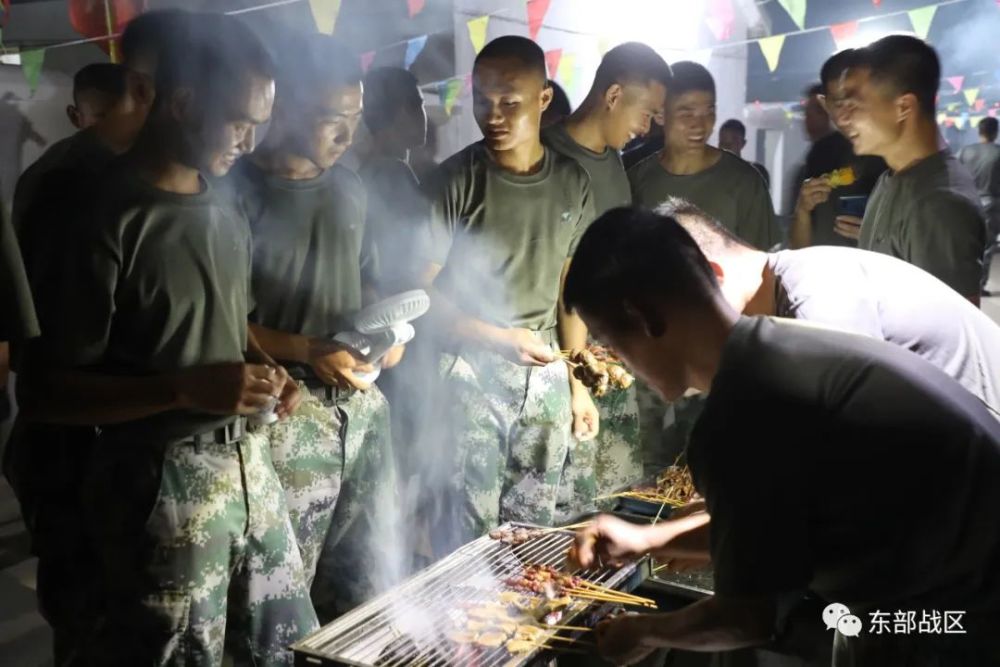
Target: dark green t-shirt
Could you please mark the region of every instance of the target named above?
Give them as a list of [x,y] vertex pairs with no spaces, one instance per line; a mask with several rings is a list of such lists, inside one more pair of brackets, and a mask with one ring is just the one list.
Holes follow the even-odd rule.
[[[65,293],[79,297],[65,300],[69,325],[61,328],[55,351],[61,364],[120,375],[157,374],[205,364],[243,361],[246,347],[251,248],[248,225],[229,206],[221,205],[206,182],[201,194],[183,195],[158,190],[125,169],[110,174],[86,229]],[[106,428],[133,438],[164,440],[178,439],[221,426],[234,418],[186,411],[174,411]]]
[[30,289],[20,251],[13,229],[2,205],[0,205],[0,341],[29,338],[39,335],[39,328]]
[[568,133],[564,123],[560,122],[545,129],[542,134],[543,142],[556,151],[575,160],[587,171],[590,179],[595,211],[598,216],[613,208],[630,205],[632,201],[632,194],[627,176],[618,152],[608,147],[601,153],[597,153],[577,143]]
[[381,293],[387,295],[419,287],[419,274],[424,268],[420,260],[426,257],[429,240],[429,203],[420,188],[417,178],[406,162],[398,159],[373,155],[361,165],[358,174],[364,184],[367,196],[367,227],[379,259],[379,285]]
[[275,330],[312,336],[326,336],[343,329],[343,319],[362,307],[362,271],[375,269],[375,257],[365,232],[365,192],[358,175],[337,164],[316,178],[304,180],[290,180],[267,174],[247,159],[243,159],[231,170],[230,183],[249,222],[253,238],[253,269],[252,290],[254,306],[250,321]]
[[42,188],[41,182],[44,176],[53,169],[65,165],[65,158],[75,150],[74,146],[78,144],[81,135],[91,136],[89,132],[82,131],[61,140],[48,147],[37,160],[30,165],[18,178],[14,192],[11,219],[15,229],[19,235],[23,224],[22,219],[28,206],[34,201],[36,196]]
[[686,199],[708,213],[749,244],[766,251],[782,239],[775,217],[769,193],[760,174],[752,165],[725,151],[721,151],[720,159],[716,164],[696,174],[678,175],[667,172],[660,162],[660,153],[652,155],[630,169],[627,174],[631,184],[634,203],[652,209],[663,203],[670,196]]
[[514,175],[497,166],[482,143],[472,144],[444,162],[432,178],[429,190],[432,209],[433,261],[444,267],[434,283],[467,314],[498,325],[541,330],[555,327],[562,267],[574,252],[585,229],[595,219],[588,174],[578,163],[547,148],[540,171],[530,175]]
[[922,268],[966,297],[978,294],[982,275],[981,264],[986,244],[986,227],[975,183],[966,169],[947,151],[941,151],[898,173],[885,172],[879,180],[868,202],[860,234],[859,247],[893,256]]

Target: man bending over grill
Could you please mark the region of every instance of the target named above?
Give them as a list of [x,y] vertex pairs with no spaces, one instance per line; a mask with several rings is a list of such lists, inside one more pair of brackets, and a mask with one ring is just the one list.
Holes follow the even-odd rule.
[[541,145],[540,116],[551,100],[542,49],[526,38],[506,36],[489,43],[477,57],[473,74],[474,115],[485,138],[446,160],[432,181],[432,222],[435,239],[435,304],[439,321],[446,324],[451,346],[444,360],[445,383],[455,409],[456,475],[462,539],[480,535],[505,518],[547,523],[553,518],[560,475],[570,446],[570,428],[578,439],[592,439],[598,430],[598,413],[587,390],[557,358],[554,348],[583,348],[587,332],[580,319],[560,309],[561,281],[579,237],[594,215],[588,174],[578,163]]
[[317,627],[281,489],[264,438],[245,434],[244,415],[258,412],[283,391],[283,376],[271,365],[246,363],[251,244],[245,222],[220,204],[205,177],[226,175],[234,160],[254,146],[254,128],[270,117],[274,87],[271,60],[252,32],[231,17],[201,14],[184,39],[159,55],[155,101],[142,132],[122,164],[104,176],[94,215],[80,219],[82,241],[65,276],[65,323],[52,333],[53,360],[63,368],[39,408],[39,418],[101,426],[81,494],[89,542],[98,553],[105,615],[80,663],[105,665],[222,665],[225,638],[237,664],[292,664],[288,645]]
[[[716,595],[673,613],[619,617],[601,626],[598,635],[601,651],[618,664],[629,664],[660,646],[716,652],[764,644],[783,637],[787,612],[806,592],[847,606],[867,630],[858,638],[834,634],[834,653],[853,653],[858,665],[903,665],[905,656],[944,660],[927,664],[996,664],[1000,651],[995,631],[1000,615],[1000,425],[982,403],[939,369],[897,346],[865,337],[783,319],[741,316],[721,294],[712,268],[686,231],[672,218],[632,209],[616,209],[598,220],[583,237],[566,280],[565,307],[577,309],[591,330],[667,400],[673,400],[690,387],[711,392],[691,437],[688,459],[697,489],[706,499],[712,528],[700,544],[690,539],[682,546],[711,555]],[[605,515],[577,535],[575,558],[584,566],[651,552],[669,559],[676,525],[633,526]],[[867,632],[871,612],[962,610],[963,635],[881,635]]]
[[[376,255],[367,231],[365,190],[359,176],[337,162],[350,145],[362,113],[362,73],[356,57],[327,35],[299,35],[279,55],[274,118],[262,147],[236,165],[229,182],[252,228],[254,249],[251,327],[266,352],[287,365],[309,393],[294,415],[268,428],[272,457],[283,486],[314,601],[321,618],[329,618],[363,602],[376,591],[373,575],[385,570],[374,565],[391,534],[380,522],[391,520],[395,487],[388,405],[379,389],[360,380],[354,373],[372,368],[351,350],[329,340],[362,305],[364,288],[375,277]],[[392,351],[383,366],[391,366],[401,357],[401,349]]]

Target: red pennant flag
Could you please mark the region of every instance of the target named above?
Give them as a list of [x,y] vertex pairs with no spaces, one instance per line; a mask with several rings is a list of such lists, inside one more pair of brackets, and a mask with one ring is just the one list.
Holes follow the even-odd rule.
[[425,5],[425,0],[407,0],[408,10],[410,19],[412,18],[422,11]]
[[997,109],[993,108],[992,108],[988,110],[988,115],[995,118],[997,115]]
[[554,49],[545,53],[545,56],[549,78],[554,79],[556,78],[559,66],[562,56],[562,49]]
[[881,5],[881,0],[873,0],[873,4],[877,7],[880,7]]
[[982,111],[985,105],[985,101],[981,98],[975,100],[974,107],[975,111]]
[[360,58],[360,62],[362,71],[366,73],[371,66],[374,60],[377,51],[369,51],[361,54]]
[[[68,5],[68,16],[71,25],[76,32],[87,38],[105,37],[112,33],[120,33],[128,22],[146,10],[146,0],[112,0],[107,4],[90,0],[71,0]],[[117,62],[118,48],[118,40],[105,40],[98,42],[98,46],[111,56],[113,62]]]
[[0,28],[4,27],[9,19],[10,9],[10,0],[0,0]]
[[843,48],[841,44],[852,37],[857,33],[859,24],[856,20],[832,25],[830,27],[831,34],[839,50]]
[[952,76],[945,79],[953,86],[953,92],[957,92],[960,91],[964,82],[964,76]]
[[543,24],[546,15],[548,11],[551,0],[528,0],[527,5],[527,15],[530,39],[535,40]]

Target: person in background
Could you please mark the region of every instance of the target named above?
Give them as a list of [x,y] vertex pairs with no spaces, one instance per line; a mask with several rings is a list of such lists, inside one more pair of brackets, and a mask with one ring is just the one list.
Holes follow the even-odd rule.
[[963,147],[958,155],[959,161],[967,167],[974,177],[987,222],[987,247],[983,259],[983,268],[980,289],[982,295],[989,296],[987,289],[993,255],[996,249],[1000,235],[1000,147],[996,143],[1000,123],[994,117],[985,117],[978,126],[979,143]]
[[[338,163],[352,142],[363,112],[362,72],[356,57],[334,38],[319,34],[293,34],[278,57],[275,113],[267,135],[256,152],[237,163],[228,183],[250,225],[254,247],[251,328],[264,351],[286,365],[308,394],[294,415],[267,428],[272,461],[281,481],[314,605],[321,620],[327,621],[374,596],[387,582],[376,581],[385,568],[378,567],[384,535],[391,535],[394,512],[395,469],[392,456],[389,407],[382,392],[358,376],[374,369],[357,351],[329,339],[348,328],[351,315],[375,299],[379,260],[367,226],[365,188],[357,174]],[[403,351],[396,347],[381,361],[384,369],[396,365]]]
[[127,69],[121,65],[110,63],[94,63],[81,68],[73,77],[73,103],[66,108],[67,117],[77,130],[85,129],[97,123],[120,99],[125,92]]
[[371,137],[369,152],[361,156],[360,176],[367,192],[367,229],[378,252],[380,262],[379,291],[387,295],[412,289],[421,283],[418,260],[424,254],[417,245],[426,242],[429,205],[409,164],[410,151],[425,146],[428,123],[423,99],[416,77],[408,71],[398,68],[382,67],[370,70],[364,77],[363,119]]
[[[742,122],[736,119],[728,119],[719,128],[718,148],[732,153],[738,157],[742,157],[742,151],[745,147],[747,142],[746,135],[746,127]],[[770,177],[766,168],[761,164],[757,162],[749,162],[760,174],[764,181],[767,188],[770,189]]]
[[714,79],[707,69],[695,62],[679,62],[674,65],[670,94],[666,104],[664,144],[662,150],[631,168],[628,172],[634,203],[649,208],[655,207],[669,196],[683,197],[701,206],[747,242],[761,249],[768,249],[781,240],[769,193],[760,175],[752,166],[730,153],[708,145],[716,120],[716,93]]
[[43,149],[49,142],[38,130],[27,115],[20,109],[20,103],[24,100],[10,91],[5,91],[0,97],[0,207],[9,207],[14,193],[13,189],[22,171],[22,153],[26,143],[31,142]]
[[657,209],[657,213],[675,219],[691,235],[714,270],[722,293],[731,306],[744,314],[786,317],[807,321],[884,340],[914,352],[947,373],[986,405],[1000,421],[1000,328],[989,317],[930,274],[906,262],[877,253],[844,248],[821,247],[765,253],[747,245],[693,204],[679,199],[670,199]]
[[544,129],[563,120],[572,113],[572,108],[568,96],[564,90],[559,84],[552,80],[548,80],[548,84],[553,92],[553,99],[549,106],[543,113],[541,123],[541,127]]
[[[158,55],[169,43],[181,43],[188,37],[187,12],[154,10],[130,22],[123,36],[124,66],[112,66],[123,77],[124,89],[97,123],[51,146],[18,180],[14,203],[16,229],[43,336],[14,346],[12,362],[18,377],[18,397],[22,406],[31,403],[30,390],[51,365],[51,341],[66,324],[67,303],[61,286],[72,280],[71,260],[80,243],[79,233],[88,219],[111,163],[134,144],[151,109],[155,95],[152,77],[133,68],[157,61]],[[55,664],[71,663],[89,637],[95,618],[92,610],[100,607],[101,592],[93,573],[100,568],[86,537],[81,494],[86,470],[96,435],[93,426],[44,423],[30,419],[23,409],[18,415],[4,455],[3,471],[17,497],[38,563],[36,593],[40,612],[52,628]]]
[[[843,130],[843,101],[841,76],[849,67],[857,52],[851,48],[835,54],[824,63],[821,72],[821,82],[807,91],[807,120],[807,132],[815,135],[817,127],[826,126],[832,121],[836,131],[828,132],[813,143],[807,155],[804,166],[795,182],[793,222],[789,231],[789,245],[795,249],[812,245],[833,245],[857,247],[856,240],[835,233],[836,217],[844,213],[861,214],[878,179],[888,166],[880,156],[857,156]],[[831,187],[830,174],[846,168],[852,171],[854,182]],[[820,112],[827,115],[826,121],[820,121]]]
[[[1000,424],[980,401],[935,366],[898,347],[872,338],[778,318],[741,316],[720,293],[713,269],[691,237],[674,219],[638,209],[615,209],[594,223],[581,241],[565,283],[564,300],[623,361],[670,402],[692,387],[711,392],[693,434],[687,457],[697,491],[705,497],[707,513],[641,526],[603,515],[579,531],[569,561],[582,569],[650,553],[667,565],[680,554],[701,554],[712,563],[715,594],[675,612],[619,616],[600,625],[595,632],[600,652],[615,664],[631,664],[659,648],[704,651],[725,651],[789,640],[788,614],[807,594],[844,605],[868,626],[870,615],[959,609],[964,635],[928,635],[865,632],[856,637],[820,635],[816,643],[834,644],[834,663],[876,667],[888,665],[987,665],[1000,661],[1000,484]],[[935,503],[923,502],[929,488],[935,488]],[[816,615],[811,626],[821,630],[823,617]],[[683,530],[701,522],[701,531]]]
[[[542,139],[546,146],[578,162],[589,174],[596,214],[631,203],[630,187],[619,153],[628,142],[647,135],[654,118],[662,114],[671,75],[669,65],[649,46],[634,42],[628,42],[614,47],[605,54],[596,72],[592,87],[580,107],[566,119],[543,130]],[[560,495],[560,516],[565,517],[579,514],[594,507],[594,498],[616,491],[642,477],[642,455],[638,440],[638,412],[634,388],[622,391],[615,391],[597,400],[601,415],[601,431],[596,439],[579,443],[569,453]]]
[[983,252],[986,246],[986,226],[975,183],[968,171],[947,149],[943,150],[935,118],[935,101],[940,81],[940,66],[936,50],[921,40],[910,36],[894,35],[878,40],[862,50],[843,77],[843,127],[857,154],[880,155],[891,169],[881,176],[869,200],[863,218],[838,216],[835,232],[858,240],[860,248],[893,255],[928,271],[974,303],[979,304]]
[[100,431],[87,465],[81,494],[87,541],[97,552],[100,605],[89,612],[95,619],[81,664],[222,664],[225,637],[236,664],[292,664],[289,645],[317,627],[281,488],[263,437],[246,433],[245,417],[274,405],[280,418],[295,409],[297,390],[267,357],[252,350],[248,336],[251,245],[247,223],[216,197],[206,177],[221,178],[255,143],[255,128],[269,119],[274,93],[272,64],[265,48],[248,28],[232,17],[199,13],[181,40],[158,51],[155,103],[137,140],[122,163],[101,178],[100,192],[72,193],[98,199],[90,214],[79,220],[74,252],[64,277],[60,325],[45,344],[52,370],[37,378],[23,409],[31,420],[98,426]]
[[450,399],[442,402],[450,424],[457,470],[436,471],[454,491],[456,515],[437,522],[443,530],[458,530],[460,534],[444,536],[438,543],[463,543],[508,519],[548,524],[554,519],[559,484],[572,436],[584,441],[598,435],[599,415],[587,388],[571,375],[554,350],[582,349],[586,344],[586,331],[578,319],[565,313],[560,305],[561,284],[577,241],[594,217],[589,175],[577,162],[543,146],[540,134],[540,117],[553,98],[545,74],[545,55],[537,44],[523,37],[505,36],[492,41],[478,54],[473,71],[473,105],[475,118],[485,138],[447,159],[430,183],[435,256],[431,258],[433,317],[440,324],[447,348],[442,358],[443,383]]

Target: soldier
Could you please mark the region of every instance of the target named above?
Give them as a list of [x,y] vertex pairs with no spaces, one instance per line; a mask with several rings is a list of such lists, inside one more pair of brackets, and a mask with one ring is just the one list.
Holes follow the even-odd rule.
[[78,235],[110,163],[132,146],[147,117],[155,95],[150,73],[138,71],[157,59],[155,53],[171,41],[181,41],[185,34],[184,22],[191,14],[177,11],[147,13],[130,23],[123,36],[125,65],[106,65],[117,70],[124,87],[99,122],[51,146],[18,180],[14,202],[17,232],[43,333],[41,338],[15,347],[13,358],[19,381],[20,412],[4,455],[4,472],[16,495],[38,559],[37,592],[40,612],[53,629],[53,654],[57,665],[73,662],[89,632],[100,591],[91,574],[97,566],[86,541],[81,512],[81,470],[86,467],[95,435],[93,426],[42,423],[30,420],[35,389],[50,362],[49,339],[63,325],[66,305],[58,287],[69,279],[66,274],[69,258],[78,247]]
[[288,645],[316,627],[283,497],[264,438],[245,435],[245,415],[256,413],[279,397],[286,412],[293,397],[272,365],[246,363],[251,247],[246,222],[218,203],[205,177],[221,177],[254,143],[254,128],[269,119],[274,87],[269,56],[252,32],[230,17],[201,15],[185,41],[159,54],[156,100],[142,134],[124,162],[107,177],[93,215],[84,218],[75,261],[66,277],[63,325],[47,347],[56,366],[37,395],[36,418],[101,426],[84,484],[86,535],[99,554],[105,618],[93,634],[84,663],[118,665],[155,664],[220,665],[229,615],[231,650],[238,661],[259,664],[292,664]]
[[708,145],[716,121],[716,96],[715,83],[708,69],[694,62],[680,62],[673,65],[673,78],[665,116],[663,150],[632,167],[628,173],[635,203],[653,209],[669,196],[683,197],[701,207],[751,245],[766,250],[781,240],[770,197],[759,173],[749,164],[736,156]]
[[[665,116],[663,151],[633,166],[628,172],[635,204],[653,209],[670,196],[682,197],[701,207],[751,245],[766,250],[778,242],[780,237],[770,197],[760,174],[749,164],[736,156],[708,145],[716,120],[716,97],[715,82],[707,69],[693,61],[673,64],[673,79]],[[688,397],[668,406],[644,385],[637,385],[641,431],[648,472],[652,472],[672,463],[683,450],[698,410],[699,397]]]
[[542,146],[539,119],[553,96],[546,82],[544,54],[536,44],[522,37],[506,36],[492,41],[478,54],[473,71],[474,116],[485,138],[448,159],[436,175],[431,189],[432,225],[435,238],[435,308],[450,337],[448,354],[444,355],[444,380],[454,412],[457,469],[451,482],[457,493],[461,539],[481,534],[504,518],[546,523],[553,519],[560,476],[567,454],[571,432],[579,441],[594,438],[598,429],[598,413],[586,388],[569,374],[553,349],[583,348],[587,334],[579,319],[560,310],[561,281],[577,241],[594,216],[588,174],[578,163]]
[[[565,120],[545,129],[542,134],[543,142],[557,152],[576,160],[590,176],[596,214],[600,215],[614,207],[630,204],[632,198],[627,176],[619,154],[627,143],[648,133],[654,118],[662,115],[671,73],[669,66],[654,50],[644,44],[629,42],[615,47],[606,53],[599,66],[591,89],[581,106]],[[596,401],[600,410],[601,433],[593,440],[579,443],[570,451],[560,493],[561,519],[593,508],[596,497],[615,491],[641,478],[643,472],[638,430],[638,411],[635,387],[624,391],[612,392]]]
[[[371,597],[385,582],[372,579],[386,569],[377,566],[392,528],[395,483],[388,405],[382,393],[354,374],[373,370],[358,353],[330,341],[330,336],[345,329],[351,315],[372,298],[378,260],[366,224],[366,193],[359,176],[337,162],[351,144],[362,115],[362,73],[356,57],[328,36],[303,35],[280,55],[274,120],[259,151],[237,164],[229,183],[251,225],[254,245],[252,329],[266,351],[287,365],[309,393],[294,415],[268,429],[272,458],[283,486],[314,603],[323,619],[343,612]],[[393,349],[382,364],[389,368],[401,358],[402,349]]]

